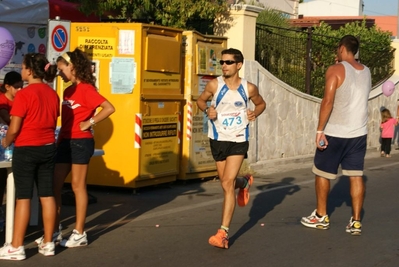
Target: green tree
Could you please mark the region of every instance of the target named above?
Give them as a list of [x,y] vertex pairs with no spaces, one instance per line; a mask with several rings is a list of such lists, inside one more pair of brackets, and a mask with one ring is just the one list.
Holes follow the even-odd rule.
[[349,34],[358,38],[360,43],[358,56],[358,60],[369,67],[372,75],[372,84],[375,86],[382,82],[394,72],[393,66],[394,50],[391,46],[391,33],[387,31],[383,31],[375,26],[368,28],[364,19],[362,22],[353,22],[349,23],[337,30],[333,30],[329,25],[323,23],[319,26],[314,28],[312,42],[312,61],[313,65],[312,72],[312,82],[313,94],[317,96],[322,97],[324,90],[324,74],[330,64],[334,63],[337,45],[341,37]]
[[112,19],[124,20],[129,22],[134,21],[138,21],[185,29],[196,28],[193,26],[195,21],[205,21],[209,22],[211,28],[214,20],[219,15],[224,13],[228,10],[228,6],[225,0],[198,0],[194,1],[190,0],[107,0],[80,0],[80,10],[86,14],[94,13],[103,16],[107,16]]
[[[305,71],[304,67],[306,63],[306,36],[302,36],[302,31],[292,28],[289,18],[284,13],[270,8],[267,8],[259,14],[257,21],[256,50],[258,55],[257,58],[258,62],[279,79],[295,87],[299,90],[304,91],[305,79]],[[300,89],[297,85],[301,85]]]
[[257,18],[257,23],[275,26],[286,28],[290,28],[291,27],[289,18],[283,13],[279,11],[270,8],[266,8],[261,12],[260,12]]
[[[367,27],[364,19],[363,21],[349,23],[337,30],[333,30],[328,24],[322,23],[318,26],[314,26],[310,36],[307,31],[289,28],[278,27],[271,25],[261,24],[257,24],[256,54],[256,60],[279,79],[303,92],[307,91],[305,87],[307,48],[307,42],[311,40],[311,44],[310,87],[311,94],[318,97],[323,97],[324,90],[325,74],[328,67],[334,63],[337,50],[337,45],[341,37],[349,34],[355,36],[359,39],[360,43],[358,58],[360,62],[368,66],[371,72],[373,86],[378,85],[392,75],[393,69],[394,50],[391,46],[391,33],[381,30],[375,26],[370,28]],[[269,24],[280,25],[277,23],[269,16]]]

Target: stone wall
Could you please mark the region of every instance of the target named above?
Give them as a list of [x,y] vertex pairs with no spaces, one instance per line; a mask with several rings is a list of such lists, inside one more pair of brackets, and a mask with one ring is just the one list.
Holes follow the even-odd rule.
[[[255,122],[250,125],[251,136],[247,162],[250,164],[261,164],[270,160],[311,157],[313,156],[315,148],[314,140],[318,121],[318,115],[321,99],[302,93],[286,84],[275,77],[262,67],[258,62],[246,60],[241,75],[251,82],[257,85],[263,98],[265,99],[267,106],[265,111]],[[382,95],[381,86],[373,89],[370,95],[369,105],[368,140],[368,147],[378,149],[380,142],[380,132],[379,128],[380,120],[380,111],[381,107],[389,108],[393,116],[396,116],[397,100],[399,97],[399,93],[397,88],[392,96],[388,97]],[[390,80],[397,84],[399,77],[394,75]]]

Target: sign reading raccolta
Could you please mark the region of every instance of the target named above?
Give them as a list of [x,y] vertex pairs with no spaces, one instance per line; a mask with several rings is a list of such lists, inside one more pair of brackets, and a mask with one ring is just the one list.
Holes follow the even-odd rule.
[[91,38],[92,39],[87,38],[86,40],[85,38],[84,47],[86,49],[91,49],[108,50],[112,50],[114,49],[113,45],[109,44],[109,43],[107,39],[103,39]]
[[78,38],[78,46],[81,50],[85,51],[88,55],[90,57],[94,59],[105,58],[109,58],[107,59],[114,57],[116,52],[116,42],[115,38],[93,37],[83,37],[83,36]]

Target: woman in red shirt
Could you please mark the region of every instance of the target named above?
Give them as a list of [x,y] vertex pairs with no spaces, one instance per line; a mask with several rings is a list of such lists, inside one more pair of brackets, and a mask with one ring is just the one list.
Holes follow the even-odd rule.
[[[115,110],[112,104],[99,94],[95,86],[95,78],[93,75],[91,67],[91,61],[84,52],[76,48],[74,51],[65,53],[57,59],[57,64],[60,76],[66,81],[71,81],[72,85],[64,90],[63,94],[61,123],[61,127],[57,141],[58,145],[56,158],[55,171],[54,190],[57,206],[57,218],[55,226],[58,227],[60,219],[61,195],[64,182],[69,173],[71,172],[71,185],[75,196],[76,210],[76,220],[75,227],[69,239],[63,239],[60,243],[61,246],[68,247],[76,247],[88,245],[87,235],[84,229],[88,200],[88,195],[86,185],[86,177],[90,159],[94,152],[94,140],[91,127],[109,117]],[[59,233],[54,233],[53,238],[59,237]],[[96,108],[101,107],[100,111],[96,114]]]
[[8,147],[14,140],[14,147],[12,164],[16,193],[14,228],[11,244],[5,244],[0,250],[0,259],[17,260],[22,260],[26,258],[23,243],[30,216],[30,203],[33,193],[33,188],[35,181],[41,203],[44,228],[44,239],[39,245],[39,253],[48,256],[54,255],[55,246],[51,239],[54,231],[54,224],[56,213],[56,205],[53,192],[54,158],[56,150],[55,141],[55,131],[57,119],[59,115],[59,99],[57,93],[47,84],[43,80],[50,82],[56,77],[57,67],[50,64],[43,54],[34,53],[25,55],[22,65],[21,75],[23,80],[28,82],[28,86],[16,94],[10,114],[12,118],[6,137],[2,139],[2,147]]

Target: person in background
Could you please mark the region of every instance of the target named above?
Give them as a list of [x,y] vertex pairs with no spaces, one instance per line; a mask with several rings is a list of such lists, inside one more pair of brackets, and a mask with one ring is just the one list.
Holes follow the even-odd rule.
[[361,217],[365,191],[365,187],[363,179],[364,159],[367,147],[368,98],[371,90],[371,75],[368,67],[356,61],[355,56],[359,48],[359,41],[353,35],[345,35],[339,42],[337,50],[337,58],[339,62],[330,66],[327,70],[326,74],[324,96],[321,103],[315,141],[317,147],[314,159],[313,172],[315,176],[316,199],[317,201],[316,208],[308,217],[302,217],[301,222],[304,226],[317,229],[329,229],[330,221],[327,212],[327,202],[330,189],[330,179],[336,179],[339,165],[342,167],[342,174],[349,177],[352,202],[352,215],[345,230],[352,235],[360,235],[362,230]]
[[[68,239],[62,239],[60,243],[61,246],[70,248],[84,246],[88,245],[87,233],[84,230],[88,201],[88,195],[86,185],[86,179],[89,161],[94,152],[94,141],[93,134],[91,130],[93,126],[108,118],[115,110],[114,106],[98,92],[95,86],[95,79],[92,69],[92,63],[87,54],[77,48],[74,51],[65,53],[57,59],[57,64],[60,76],[66,81],[71,81],[72,85],[65,89],[63,96],[62,106],[61,127],[58,138],[58,144],[55,168],[54,189],[57,207],[57,216],[55,227],[58,227],[60,223],[61,201],[62,189],[66,178],[71,172],[71,185],[75,196],[76,210],[76,221],[74,229]],[[59,233],[55,232],[53,237],[59,237]],[[101,109],[96,113],[97,108]]]
[[[266,104],[255,85],[239,77],[239,70],[243,67],[244,58],[241,51],[233,48],[222,50],[222,60],[219,62],[222,67],[223,76],[217,78],[212,80],[206,85],[205,89],[199,97],[197,101],[198,108],[203,111],[208,118],[208,136],[210,139],[210,145],[213,157],[216,162],[216,167],[224,194],[224,198],[221,225],[216,234],[210,237],[208,242],[213,246],[228,249],[228,234],[230,225],[234,212],[236,199],[235,194],[235,189],[239,188],[237,202],[239,206],[244,206],[248,204],[249,198],[249,189],[253,181],[253,177],[249,174],[244,177],[237,177],[243,161],[247,154],[249,146],[249,122],[254,120],[266,109]],[[256,106],[252,111],[249,106],[250,100]],[[212,96],[211,106],[207,107],[207,101]]]
[[384,157],[391,157],[390,153],[391,151],[392,139],[394,135],[395,126],[399,125],[398,124],[398,119],[393,118],[390,111],[388,109],[384,108],[381,112],[381,122],[380,126],[381,130],[381,156]]
[[54,159],[56,150],[54,133],[59,113],[59,98],[56,92],[43,81],[52,82],[57,73],[57,67],[50,64],[43,54],[33,53],[24,55],[21,74],[23,80],[28,82],[28,86],[16,94],[10,114],[12,118],[6,137],[2,139],[1,145],[5,148],[15,141],[13,154],[12,169],[14,175],[16,203],[15,208],[14,229],[11,243],[3,246],[0,250],[0,259],[13,260],[22,260],[26,258],[24,246],[24,239],[30,216],[30,203],[33,193],[33,187],[36,182],[38,194],[42,208],[42,216],[44,227],[44,237],[38,248],[38,252],[46,256],[51,256],[55,254],[55,245],[52,241],[52,234],[54,230],[54,224],[56,213],[56,206],[53,191]]
[[10,115],[9,113],[11,109],[16,93],[23,87],[23,83],[22,78],[20,73],[14,71],[10,71],[5,75],[3,84],[0,88],[0,122],[9,125],[10,123]]
[[[10,122],[10,115],[9,113],[11,109],[15,95],[23,86],[22,78],[20,73],[13,71],[11,71],[6,74],[4,78],[3,83],[0,87],[0,124],[3,124],[9,126]],[[4,213],[2,207],[5,191],[7,179],[7,169],[1,167],[0,172],[0,231],[3,231],[5,222]]]

